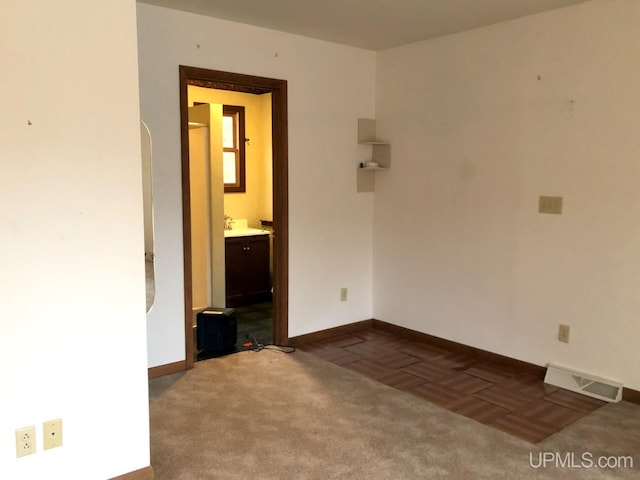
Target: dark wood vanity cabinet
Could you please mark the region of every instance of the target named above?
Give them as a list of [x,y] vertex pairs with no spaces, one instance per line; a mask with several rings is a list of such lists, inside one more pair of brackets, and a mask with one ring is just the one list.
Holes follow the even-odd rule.
[[270,246],[269,235],[254,235],[256,236],[233,237],[225,237],[225,270],[226,292],[226,307],[237,307],[271,300],[270,263]]

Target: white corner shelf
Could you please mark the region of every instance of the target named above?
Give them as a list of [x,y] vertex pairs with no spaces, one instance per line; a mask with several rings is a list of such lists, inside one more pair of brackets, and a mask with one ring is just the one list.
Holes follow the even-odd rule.
[[364,166],[366,167],[359,167],[359,170],[370,171],[385,171],[389,169],[388,167],[370,167]]
[[375,191],[375,172],[388,170],[391,165],[390,146],[390,142],[376,138],[376,120],[360,118],[358,121],[358,143],[361,145],[371,146],[371,159],[367,161],[378,163],[377,167],[366,167],[359,166],[357,173],[357,193]]

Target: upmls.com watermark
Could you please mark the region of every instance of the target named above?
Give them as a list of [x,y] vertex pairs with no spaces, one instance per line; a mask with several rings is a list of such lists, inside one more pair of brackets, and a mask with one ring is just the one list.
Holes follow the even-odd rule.
[[578,454],[574,452],[568,452],[564,453],[556,452],[539,452],[536,454],[530,451],[529,456],[529,466],[534,469],[547,468],[570,469],[588,469],[592,468],[611,469],[634,469],[634,458],[631,456],[608,456],[602,455],[598,456],[589,452],[585,452]]

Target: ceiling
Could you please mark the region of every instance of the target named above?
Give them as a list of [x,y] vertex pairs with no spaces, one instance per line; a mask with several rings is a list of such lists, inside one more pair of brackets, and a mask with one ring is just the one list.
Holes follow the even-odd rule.
[[488,25],[583,2],[588,0],[137,0],[146,3],[305,36],[337,43],[374,50],[380,50]]

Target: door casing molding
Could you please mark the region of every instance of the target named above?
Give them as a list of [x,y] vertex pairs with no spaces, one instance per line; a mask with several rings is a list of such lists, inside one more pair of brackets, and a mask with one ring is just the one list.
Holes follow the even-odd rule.
[[273,324],[274,344],[288,345],[288,157],[287,81],[262,77],[218,71],[180,65],[179,70],[180,91],[182,204],[183,216],[184,286],[185,364],[187,369],[193,368],[195,351],[193,339],[191,259],[192,261],[189,156],[188,111],[188,85],[194,85],[217,89],[256,94],[271,93],[272,105],[272,151],[273,173]]

